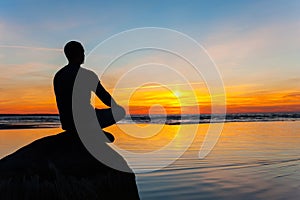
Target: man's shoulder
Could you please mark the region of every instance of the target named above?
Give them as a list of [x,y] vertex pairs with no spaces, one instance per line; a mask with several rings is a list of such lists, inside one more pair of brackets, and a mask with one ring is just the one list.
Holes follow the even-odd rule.
[[84,67],[80,67],[80,69],[82,72],[91,74],[96,75],[96,73],[90,69]]
[[54,81],[55,80],[62,76],[63,73],[64,75],[65,71],[66,66],[65,66],[61,68],[55,73],[54,77]]
[[92,79],[98,79],[98,78],[97,74],[93,71],[89,69],[82,67],[81,66],[78,72],[78,76],[90,77],[88,78]]
[[93,71],[89,69],[82,67],[78,67],[78,68],[70,66],[71,65],[66,65],[57,71],[54,77],[54,81],[62,79],[64,79],[67,77],[69,77],[80,76],[90,80],[98,79],[98,78],[97,74]]

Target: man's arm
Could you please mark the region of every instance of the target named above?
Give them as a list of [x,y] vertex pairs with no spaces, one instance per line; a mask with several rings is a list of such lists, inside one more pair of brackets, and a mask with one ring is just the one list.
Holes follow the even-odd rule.
[[97,87],[96,92],[95,92],[98,98],[106,105],[110,107],[117,106],[117,104],[110,94],[109,94],[101,84],[99,80]]

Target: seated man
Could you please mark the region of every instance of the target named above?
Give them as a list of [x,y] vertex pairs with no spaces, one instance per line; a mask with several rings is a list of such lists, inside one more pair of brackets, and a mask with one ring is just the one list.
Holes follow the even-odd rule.
[[[102,109],[96,109],[96,114],[101,128],[104,128],[114,124],[125,116],[125,110],[120,106],[114,100],[101,84],[99,80],[97,75],[93,72],[80,66],[83,64],[85,59],[84,50],[83,46],[78,42],[74,41],[70,41],[65,45],[64,50],[65,55],[67,58],[69,63],[61,69],[55,74],[54,81],[54,89],[56,97],[56,101],[59,112],[61,124],[63,129],[67,131],[76,131],[73,115],[72,108],[72,101],[73,89],[76,78],[79,71],[85,75],[87,82],[97,83],[93,87],[89,86],[92,84],[81,85],[82,90],[79,92],[83,93],[83,98],[79,101],[82,101],[83,107],[88,109],[92,107],[90,100],[91,98],[91,92],[94,92],[97,96],[103,103],[112,108]],[[105,134],[111,143],[114,141],[114,137],[109,133],[104,131]],[[111,111],[113,107],[114,112]]]

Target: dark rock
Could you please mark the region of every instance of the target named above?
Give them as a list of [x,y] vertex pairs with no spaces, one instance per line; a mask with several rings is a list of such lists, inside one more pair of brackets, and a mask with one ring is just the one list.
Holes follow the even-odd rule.
[[[87,151],[76,133],[64,132],[53,136],[49,136],[35,141],[0,160],[0,200],[21,199],[49,199],[53,200],[72,199],[85,199],[89,200],[98,199],[139,199],[134,173],[122,172],[109,167],[103,164],[96,159]],[[124,165],[128,166],[125,160],[118,154],[114,154],[120,157],[117,159],[122,161]]]

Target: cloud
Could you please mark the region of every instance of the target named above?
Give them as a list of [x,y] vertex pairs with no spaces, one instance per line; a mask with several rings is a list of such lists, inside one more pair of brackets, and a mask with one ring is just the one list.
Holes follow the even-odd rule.
[[40,47],[27,46],[15,45],[1,45],[0,43],[0,48],[9,48],[22,49],[35,50],[40,51],[38,50],[47,51],[52,51],[63,52],[63,49],[58,48],[54,48]]
[[294,92],[290,93],[286,95],[283,96],[283,98],[288,98],[291,99],[289,98],[296,99],[298,102],[300,99],[300,92]]
[[[247,62],[254,62],[263,63],[264,56],[274,56],[283,51],[287,51],[291,52],[299,48],[300,41],[299,37],[300,31],[300,27],[299,22],[295,21],[283,22],[274,22],[251,28],[243,28],[241,27],[237,28],[231,25],[223,26],[208,38],[207,37],[206,46],[208,51],[220,66],[229,67],[233,65],[235,66],[240,64],[247,65]],[[284,58],[283,54],[279,55]],[[251,68],[251,65],[246,67]]]

